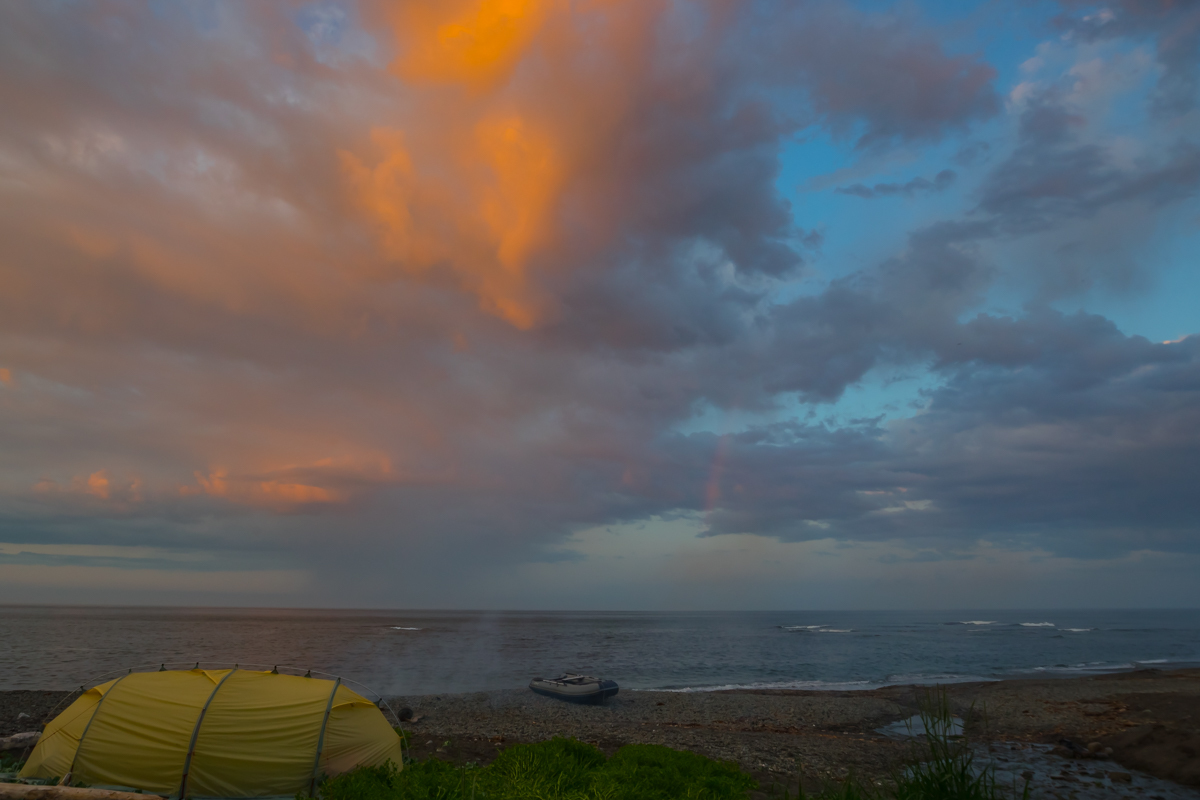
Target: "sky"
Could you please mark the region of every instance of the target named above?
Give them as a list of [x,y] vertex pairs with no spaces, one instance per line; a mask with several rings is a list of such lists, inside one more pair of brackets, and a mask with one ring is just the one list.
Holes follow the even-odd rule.
[[0,603],[520,609],[714,609],[1200,607],[1200,5],[1182,0],[915,2],[789,0],[442,0],[434,2],[28,2],[0,3]]

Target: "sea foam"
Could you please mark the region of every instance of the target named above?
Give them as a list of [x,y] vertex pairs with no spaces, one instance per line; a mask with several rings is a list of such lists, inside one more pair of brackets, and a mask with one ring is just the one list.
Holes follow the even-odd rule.
[[858,691],[879,688],[887,684],[870,681],[847,681],[795,680],[789,681],[742,683],[734,683],[706,686],[693,686],[657,689],[649,690],[676,693],[692,693],[740,690],[799,690],[822,691]]

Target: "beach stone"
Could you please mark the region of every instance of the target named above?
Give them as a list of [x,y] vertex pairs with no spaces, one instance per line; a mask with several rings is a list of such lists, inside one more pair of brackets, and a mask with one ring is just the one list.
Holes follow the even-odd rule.
[[1111,771],[1107,773],[1107,777],[1113,782],[1130,783],[1132,782],[1132,776],[1129,772]]

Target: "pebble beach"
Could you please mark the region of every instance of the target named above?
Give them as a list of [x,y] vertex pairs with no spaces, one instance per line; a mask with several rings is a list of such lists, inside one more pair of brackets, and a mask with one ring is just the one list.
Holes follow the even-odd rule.
[[[405,726],[412,732],[414,755],[485,762],[498,750],[516,743],[568,736],[594,743],[609,753],[628,742],[660,744],[734,762],[757,777],[762,785],[793,786],[802,779],[808,792],[852,773],[868,780],[884,780],[912,754],[913,742],[879,732],[882,727],[913,717],[929,687],[895,686],[862,692],[743,690],[707,692],[623,692],[600,706],[571,705],[521,689],[477,693],[389,697],[393,707],[411,709],[414,719]],[[968,733],[974,740],[1004,750],[1005,762],[1036,761],[1031,796],[1121,797],[1127,796],[1200,798],[1200,670],[1140,671],[1099,676],[953,684],[946,687],[953,711],[968,720]],[[1085,786],[1075,774],[1082,768],[1090,779]],[[1095,742],[1101,745],[1095,758],[1086,748]]]
[[[764,790],[803,784],[807,792],[852,773],[864,780],[886,780],[913,752],[914,742],[895,735],[896,723],[912,718],[930,687],[893,686],[865,691],[740,690],[704,692],[624,691],[600,706],[569,704],[519,688],[487,692],[389,697],[388,702],[405,717],[415,758],[433,756],[460,763],[486,763],[505,747],[564,735],[590,742],[610,753],[629,742],[660,744],[734,762],[757,778]],[[967,732],[1006,780],[1030,780],[1031,798],[1130,798],[1200,800],[1200,670],[1142,670],[1101,676],[953,684],[945,686],[953,712],[966,720]],[[69,695],[61,691],[0,691],[0,736],[36,729],[53,707]]]

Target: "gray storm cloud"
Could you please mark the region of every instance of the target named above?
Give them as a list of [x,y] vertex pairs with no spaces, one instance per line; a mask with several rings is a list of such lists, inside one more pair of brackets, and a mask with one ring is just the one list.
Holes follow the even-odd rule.
[[[476,75],[467,55],[422,51],[419,6],[333,4],[315,17],[286,4],[148,9],[122,2],[72,11],[44,3],[6,4],[0,18],[0,140],[0,539],[43,550],[0,558],[0,568],[270,571],[283,596],[412,603],[399,574],[419,572],[451,588],[506,565],[574,558],[560,543],[587,527],[694,516],[706,535],[749,534],[781,540],[904,541],[951,549],[984,539],[1071,556],[1196,551],[1198,509],[1187,484],[1200,466],[1200,347],[1194,338],[1154,344],[1095,314],[1063,314],[1047,305],[1074,283],[997,264],[990,248],[1016,240],[1086,240],[1101,228],[1135,251],[1153,230],[1105,223],[1109,210],[1182,208],[1195,199],[1200,135],[1183,123],[1156,157],[1131,163],[1093,137],[1061,89],[1046,86],[1014,114],[1014,141],[963,145],[955,163],[965,169],[989,152],[961,214],[914,225],[902,250],[800,295],[787,289],[820,265],[823,221],[798,216],[778,184],[785,152],[797,135],[817,130],[867,156],[950,142],[1003,113],[994,68],[978,56],[947,52],[934,29],[914,17],[866,14],[840,4],[614,3],[584,19],[538,2],[505,56]],[[881,367],[926,368],[938,383],[910,415],[831,427],[805,417],[752,423],[730,434],[685,431],[701,408],[769,415],[792,403],[819,410]],[[858,183],[836,191],[865,198],[953,193],[965,179],[949,169],[903,182]],[[1073,10],[1058,23],[1089,37],[1167,36],[1132,5],[1128,30],[1084,24]],[[1179,98],[1196,58],[1160,39],[1163,97]],[[991,288],[1009,278],[1026,288],[1032,303],[1017,316],[981,311]],[[84,547],[159,548],[148,561],[84,553]],[[318,591],[280,575],[321,569],[330,577]],[[1099,253],[1087,280],[1102,283],[1114,268]]]

